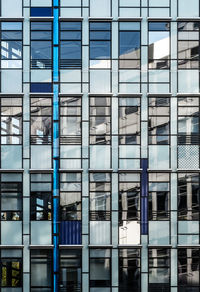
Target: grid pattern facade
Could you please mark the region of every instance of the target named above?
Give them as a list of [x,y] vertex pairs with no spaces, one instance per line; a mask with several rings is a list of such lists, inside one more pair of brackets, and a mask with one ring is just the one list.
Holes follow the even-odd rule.
[[199,73],[200,59],[200,0],[0,0],[0,42],[1,46],[0,73],[0,256],[0,291],[5,292],[82,292],[198,292],[200,288],[200,217],[199,196],[200,174],[200,77]]

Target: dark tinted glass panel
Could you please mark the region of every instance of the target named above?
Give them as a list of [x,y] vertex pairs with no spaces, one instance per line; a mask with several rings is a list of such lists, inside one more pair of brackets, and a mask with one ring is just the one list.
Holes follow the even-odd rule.
[[11,287],[15,288],[23,286],[22,285],[22,260],[18,258],[14,259],[7,258],[5,259],[1,259],[1,286],[4,287]]
[[90,40],[110,40],[111,36],[111,35],[110,31],[91,31],[90,34]]
[[110,42],[104,41],[91,41],[90,44],[90,59],[109,59],[111,54]]
[[[36,287],[41,287],[50,288],[52,284],[52,251],[50,250],[32,250],[31,253],[31,286]],[[42,291],[44,290],[39,290]]]
[[20,31],[3,31],[2,30],[1,35],[2,40],[10,39],[10,40],[14,39],[12,40],[18,40],[22,39],[22,32]]
[[81,31],[61,31],[60,34],[60,39],[63,40],[81,40]]
[[74,30],[72,31],[77,30],[81,30],[81,23],[79,22],[61,22],[60,25],[60,29],[63,30],[70,30],[68,31]]
[[37,60],[44,59],[51,59],[52,55],[52,51],[51,42],[49,41],[31,41],[31,58],[34,59],[39,59]]
[[[129,57],[132,58],[137,57],[138,52],[134,52],[134,51],[138,51],[140,48],[140,32],[129,32],[131,31],[123,32],[125,31],[121,32],[120,33],[120,56],[122,55],[129,54]],[[135,57],[134,55],[135,53]]]
[[52,35],[51,31],[32,31],[31,34],[31,39],[34,40],[50,40],[52,39]]
[[102,31],[109,30],[111,29],[111,25],[110,23],[102,22],[94,22],[90,23],[90,30],[98,30]]
[[67,41],[62,41],[61,43],[60,54],[60,58],[63,59],[81,59],[81,42],[79,41],[71,41],[73,42]]
[[152,31],[168,31],[169,29],[169,23],[167,22],[150,22],[149,25],[149,30]]
[[44,31],[42,30],[47,30],[47,31],[52,29],[52,23],[50,22],[31,22],[31,31],[33,30],[37,30],[35,31],[39,30]]

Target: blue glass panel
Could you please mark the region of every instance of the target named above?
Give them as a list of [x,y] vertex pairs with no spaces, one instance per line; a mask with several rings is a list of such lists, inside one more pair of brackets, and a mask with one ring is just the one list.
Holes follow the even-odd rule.
[[62,221],[60,225],[60,244],[81,244],[81,222],[79,221]]
[[1,37],[4,41],[6,39],[15,40],[21,40],[22,38],[22,32],[20,31],[2,31],[1,36]]
[[111,39],[111,35],[110,31],[91,31],[90,34],[90,40],[109,40]]
[[43,60],[44,59],[51,59],[52,55],[52,46],[51,41],[31,41],[31,59]]
[[48,7],[32,7],[30,10],[30,16],[33,17],[51,17],[52,15],[52,8]]
[[40,93],[44,92],[44,93],[48,92],[52,92],[52,83],[31,83],[30,87],[30,91],[33,92],[42,92]]
[[106,30],[110,30],[111,28],[111,23],[109,22],[91,22],[90,25],[90,30],[99,30],[103,31]]
[[22,57],[22,42],[20,41],[2,41],[1,44],[1,59],[21,59]]
[[152,31],[169,31],[169,27],[170,27],[168,22],[150,22],[149,25],[149,30]]
[[129,31],[135,31],[140,30],[140,23],[138,22],[120,22],[119,26],[120,30]]
[[52,23],[50,22],[31,22],[31,31],[34,30],[38,31],[39,29],[39,31],[44,30],[48,30],[46,31],[52,30]]
[[60,39],[65,40],[81,40],[81,31],[61,31],[60,35]]
[[110,59],[111,53],[110,41],[91,41],[90,44],[90,58],[91,60],[98,59]]
[[2,22],[1,25],[1,29],[4,30],[22,30],[22,23],[20,22]]
[[63,59],[81,59],[81,42],[79,41],[62,41],[61,43],[60,54],[60,58]]
[[128,32],[122,31],[124,32],[120,32],[120,55],[129,54],[132,52],[140,49],[140,32]]
[[60,25],[60,30],[70,30],[68,31],[75,30],[81,30],[81,22],[61,22]]
[[31,39],[34,40],[50,40],[52,39],[52,35],[51,31],[32,31],[31,34]]

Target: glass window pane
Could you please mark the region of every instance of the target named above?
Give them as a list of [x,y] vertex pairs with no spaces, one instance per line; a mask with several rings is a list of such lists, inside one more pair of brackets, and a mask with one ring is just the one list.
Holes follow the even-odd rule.
[[20,41],[2,41],[1,44],[1,59],[21,59],[22,57],[22,42]]
[[51,42],[49,41],[31,41],[31,58],[34,59],[40,60],[47,59],[51,59],[52,57],[52,51]]
[[60,56],[61,59],[81,59],[81,42],[79,41],[61,41]]
[[111,55],[111,51],[110,42],[106,41],[90,41],[90,59],[109,59]]

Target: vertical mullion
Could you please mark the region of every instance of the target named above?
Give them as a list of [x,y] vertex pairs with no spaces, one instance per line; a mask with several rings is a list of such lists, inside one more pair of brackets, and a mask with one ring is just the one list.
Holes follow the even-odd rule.
[[59,79],[59,52],[58,48],[59,42],[59,0],[53,0],[53,17],[54,15],[53,24],[53,242],[54,246],[53,255],[53,292],[59,292],[59,221],[58,223],[59,217],[59,197],[58,199],[59,191],[59,95],[59,87],[58,83]]

